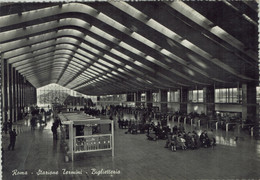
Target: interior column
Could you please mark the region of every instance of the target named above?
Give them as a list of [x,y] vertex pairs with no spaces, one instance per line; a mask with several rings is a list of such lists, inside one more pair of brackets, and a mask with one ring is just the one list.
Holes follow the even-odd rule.
[[152,109],[153,103],[152,91],[146,91],[146,108],[151,109]]
[[1,82],[2,86],[1,88],[2,90],[2,118],[4,126],[4,130],[6,134],[7,133],[7,129],[8,115],[8,101],[7,84],[7,68],[8,70],[7,65],[7,61],[5,59],[1,59],[1,70],[2,84]]
[[160,88],[159,93],[160,107],[160,111],[163,113],[167,113],[167,109],[168,111],[167,106],[167,90],[161,90]]
[[187,88],[183,88],[183,86],[180,90],[180,112],[186,114],[187,114],[187,109],[188,95],[188,90]]
[[214,86],[211,86],[203,88],[203,99],[205,110],[204,109],[205,114],[209,117],[212,117],[214,115],[215,109],[215,101],[214,103],[215,91]]

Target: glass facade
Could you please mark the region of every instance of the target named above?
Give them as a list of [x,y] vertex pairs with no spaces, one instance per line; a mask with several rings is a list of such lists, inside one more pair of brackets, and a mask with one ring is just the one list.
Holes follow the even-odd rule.
[[127,94],[120,94],[118,95],[110,95],[100,96],[100,102],[114,102],[112,101],[126,102],[127,100]]
[[176,91],[168,91],[167,94],[167,98],[168,102],[180,102],[180,91],[178,90]]
[[40,106],[46,106],[55,103],[63,104],[65,100],[69,95],[71,96],[78,97],[91,98],[93,102],[97,102],[94,100],[93,101],[93,97],[90,97],[69,89],[56,84],[51,84],[37,89],[37,105]]
[[203,102],[203,90],[190,90],[189,93],[188,98],[189,102],[194,102],[195,103],[199,102]]
[[153,101],[154,102],[159,102],[159,93],[152,93]]
[[256,100],[257,104],[260,104],[260,87],[257,87],[256,90]]
[[215,89],[215,103],[242,103],[242,90],[240,87],[238,92],[238,88],[223,88],[221,89]]

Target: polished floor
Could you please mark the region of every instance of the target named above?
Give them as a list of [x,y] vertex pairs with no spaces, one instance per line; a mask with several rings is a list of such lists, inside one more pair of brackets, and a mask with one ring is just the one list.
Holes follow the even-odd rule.
[[[172,152],[168,149],[164,148],[165,140],[151,141],[147,140],[144,134],[133,135],[131,134],[125,134],[125,130],[116,128],[115,133],[115,155],[113,158],[110,151],[98,152],[92,153],[76,154],[74,162],[66,162],[64,156],[64,152],[59,140],[53,141],[51,129],[52,119],[44,126],[39,126],[32,132],[28,126],[28,120],[19,122],[19,131],[16,144],[14,151],[8,151],[9,135],[2,134],[3,159],[2,166],[2,180],[23,179],[29,180],[46,179],[60,180],[83,179],[105,179],[139,180],[196,179],[260,179],[260,141],[255,140],[248,135],[240,131],[229,132],[227,133],[221,130],[215,131],[217,142],[217,146],[213,149],[211,148],[207,149],[201,148],[197,150],[191,150]],[[186,126],[187,131],[194,129],[196,127]],[[233,140],[235,136],[239,137],[237,141]],[[198,132],[204,128],[197,128]]]

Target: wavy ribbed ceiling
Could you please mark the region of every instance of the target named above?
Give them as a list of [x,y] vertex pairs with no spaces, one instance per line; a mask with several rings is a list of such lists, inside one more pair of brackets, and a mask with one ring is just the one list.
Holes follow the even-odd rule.
[[208,2],[171,1],[167,2],[100,2],[78,3],[34,3],[2,4],[0,8],[0,29],[1,57],[11,64],[31,83],[37,88],[51,83],[55,83],[88,95],[94,95],[113,94],[148,90],[187,87],[201,87],[209,85],[222,86],[233,86],[237,83],[258,81],[258,15],[257,3],[253,1],[224,1]]

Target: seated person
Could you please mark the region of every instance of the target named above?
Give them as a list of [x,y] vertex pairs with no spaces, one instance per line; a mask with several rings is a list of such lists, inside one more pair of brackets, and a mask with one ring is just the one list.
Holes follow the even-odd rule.
[[183,150],[187,149],[186,144],[185,145],[186,141],[183,136],[184,135],[180,135],[180,133],[177,138],[177,146],[180,146]]
[[213,129],[211,129],[211,130],[207,132],[207,135],[210,142],[209,142],[211,146],[216,144],[216,141],[215,137],[213,133]]

